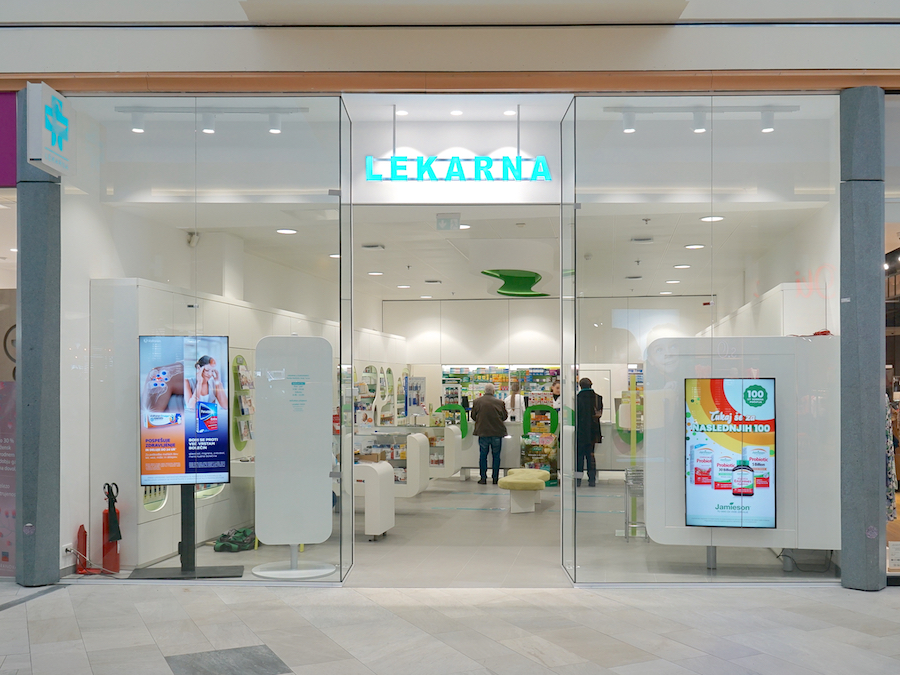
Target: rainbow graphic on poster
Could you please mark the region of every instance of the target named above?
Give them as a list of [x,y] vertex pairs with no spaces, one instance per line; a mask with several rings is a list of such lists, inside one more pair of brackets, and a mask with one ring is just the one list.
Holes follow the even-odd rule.
[[686,526],[775,528],[775,460],[776,416],[774,379],[708,378],[690,378],[685,380],[686,435],[685,440]]

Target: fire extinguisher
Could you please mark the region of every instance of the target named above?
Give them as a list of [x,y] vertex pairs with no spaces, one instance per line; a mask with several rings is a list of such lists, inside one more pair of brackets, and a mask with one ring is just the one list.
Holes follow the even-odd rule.
[[103,511],[102,524],[102,537],[103,541],[102,552],[102,566],[104,571],[116,573],[120,571],[120,561],[119,542],[122,538],[119,523],[119,512],[115,505],[118,493],[118,487],[116,483],[106,483],[103,488],[109,507]]

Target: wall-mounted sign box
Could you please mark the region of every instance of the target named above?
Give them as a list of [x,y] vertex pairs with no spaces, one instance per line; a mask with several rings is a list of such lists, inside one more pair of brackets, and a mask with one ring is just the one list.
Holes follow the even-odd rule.
[[27,153],[29,163],[56,177],[74,174],[76,165],[76,136],[74,127],[75,115],[73,108],[66,98],[44,83],[27,83]]

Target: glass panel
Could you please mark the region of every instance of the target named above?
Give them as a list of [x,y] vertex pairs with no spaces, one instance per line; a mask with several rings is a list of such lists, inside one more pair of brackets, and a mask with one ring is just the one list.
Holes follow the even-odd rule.
[[573,100],[561,123],[562,184],[561,205],[561,236],[560,240],[561,264],[561,401],[559,474],[560,478],[562,541],[562,565],[573,581],[577,581],[577,573],[575,539],[575,448],[574,421],[575,397],[577,390],[576,342],[575,263],[576,210],[575,177],[575,120],[577,100]]
[[[583,434],[584,425],[594,426],[590,405],[577,416],[575,437],[584,446],[576,513],[578,582],[786,579],[834,575],[831,550],[839,547],[838,448],[840,414],[837,339],[792,340],[789,336],[839,331],[837,295],[839,250],[837,98],[809,97],[587,97],[577,99],[577,199],[580,205],[576,226],[577,366],[581,377],[592,381],[584,400],[604,400],[599,428]],[[748,433],[742,424],[775,421],[744,418],[748,411],[720,396],[700,412],[740,429],[720,432],[699,427],[694,416],[685,441],[686,380],[699,378],[715,391],[715,378],[768,378],[778,382],[778,491],[774,487],[774,470],[754,472],[755,495],[735,491],[729,470],[764,448],[775,458],[773,439]],[[777,525],[771,530],[730,527],[687,527],[685,490],[693,490],[714,514],[771,511]],[[800,468],[814,461],[820,488],[835,496],[824,510]],[[708,475],[696,469],[708,455],[711,459]],[[813,409],[798,402],[813,398],[819,403]]]
[[341,579],[345,579],[354,562],[354,512],[353,489],[354,484],[353,467],[353,421],[354,399],[353,353],[352,294],[353,290],[352,257],[352,183],[351,152],[352,130],[351,121],[343,102],[341,100],[340,119],[340,238],[337,250],[340,256],[340,377],[341,381],[340,400],[340,428],[341,448],[340,465],[341,479],[340,502],[341,524]]

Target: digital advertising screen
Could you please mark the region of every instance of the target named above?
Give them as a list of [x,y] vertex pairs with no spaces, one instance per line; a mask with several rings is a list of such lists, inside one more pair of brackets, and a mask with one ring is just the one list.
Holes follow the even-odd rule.
[[141,336],[139,340],[141,396],[140,401],[140,439],[141,485],[173,485],[229,482],[230,441],[229,436],[229,417],[228,338],[220,336]]
[[685,380],[686,431],[685,452],[686,494],[686,526],[749,528],[775,528],[776,521],[775,379],[705,378],[690,378]]

